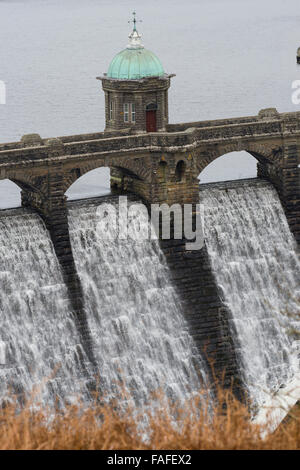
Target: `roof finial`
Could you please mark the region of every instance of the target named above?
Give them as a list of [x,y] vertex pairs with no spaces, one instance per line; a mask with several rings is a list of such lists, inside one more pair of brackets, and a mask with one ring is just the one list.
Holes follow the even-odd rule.
[[[133,19],[128,21],[128,23],[133,23],[133,31],[137,31],[136,26],[137,21],[136,17],[136,13],[134,10],[132,14],[133,15]],[[138,22],[142,22],[142,20],[138,20]]]
[[[130,33],[129,38],[129,43],[127,47],[129,49],[136,49],[143,48],[143,46],[141,42],[141,36],[138,32],[136,28],[136,24],[137,22],[136,17],[136,13],[135,11],[131,14],[133,14],[133,19],[127,22],[129,23],[133,23],[133,31]],[[138,20],[138,22],[143,22],[140,20]]]

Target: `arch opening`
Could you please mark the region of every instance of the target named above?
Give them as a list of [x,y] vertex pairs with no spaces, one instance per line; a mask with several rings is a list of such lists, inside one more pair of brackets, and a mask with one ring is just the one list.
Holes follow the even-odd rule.
[[181,182],[183,179],[185,174],[186,166],[185,162],[183,160],[179,160],[181,161],[178,161],[176,166],[175,173],[175,178],[176,182]]
[[69,201],[74,200],[82,199],[105,196],[111,194],[110,177],[110,168],[106,167],[101,167],[89,171],[81,176],[80,169],[75,169],[75,173],[76,179],[70,186],[67,190],[65,194]]
[[106,167],[102,166],[92,169],[74,168],[66,179],[65,185],[66,189],[65,194],[69,201],[106,196],[111,194],[122,193],[127,191],[130,192],[131,184],[128,185],[128,181],[141,180],[143,179],[129,169],[117,166]]
[[156,111],[157,109],[157,104],[153,102],[149,103],[146,106],[146,111]]
[[21,188],[16,183],[9,179],[4,179],[0,181],[0,210],[15,208],[21,207]]
[[257,177],[257,167],[258,159],[248,152],[246,151],[238,151],[224,154],[216,158],[201,171],[198,177],[200,184],[243,179],[252,178]]

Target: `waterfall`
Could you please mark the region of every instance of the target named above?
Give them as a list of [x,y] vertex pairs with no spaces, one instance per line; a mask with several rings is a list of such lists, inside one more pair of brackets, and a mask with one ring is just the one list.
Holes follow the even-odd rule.
[[[89,402],[89,385],[93,382],[95,371],[99,376],[100,391],[110,398],[120,396],[121,387],[135,405],[142,404],[149,400],[151,391],[163,389],[169,398],[183,400],[198,392],[205,377],[204,367],[189,333],[187,325],[182,315],[180,301],[172,285],[164,258],[157,241],[102,240],[97,230],[97,209],[101,201],[70,203],[70,232],[75,260],[83,288],[84,300],[96,363],[96,367],[90,364],[85,354],[73,315],[67,289],[47,230],[39,216],[26,208],[3,211],[0,216],[0,276],[2,288],[0,292],[0,397],[7,397],[12,390],[21,401],[38,386],[38,399],[46,405],[74,402],[79,397]],[[104,199],[117,206],[116,199]],[[148,226],[148,216],[141,223]]]
[[[167,265],[157,240],[141,240],[125,239],[105,240],[97,229],[99,200],[69,204],[69,221],[71,241],[77,269],[82,283],[88,320],[94,346],[94,352],[99,369],[99,382],[108,399],[117,396],[121,384],[131,403],[142,405],[148,401],[151,392],[161,388],[168,397],[174,400],[183,400],[198,392],[205,377],[204,367],[188,330],[188,326],[183,317],[179,298],[175,291],[169,276]],[[101,198],[117,209],[118,201],[116,197]],[[113,220],[108,217],[108,226],[113,236]],[[148,216],[139,220],[142,225],[148,226]],[[128,222],[133,226],[136,221],[133,216]]]
[[[109,398],[119,397],[122,389],[136,406],[149,402],[152,391],[162,389],[170,399],[182,401],[192,396],[208,384],[205,366],[194,343],[183,315],[179,297],[172,283],[166,261],[157,240],[141,239],[104,239],[97,227],[99,220],[98,209],[104,203],[110,203],[117,211],[118,199],[114,196],[69,204],[69,226],[74,258],[83,289],[85,306],[99,381],[100,390]],[[204,227],[207,247],[216,281],[224,303],[230,313],[230,324],[246,386],[256,403],[263,404],[269,395],[291,380],[299,370],[297,334],[300,328],[299,285],[300,264],[295,243],[276,192],[270,184],[261,180],[202,185],[200,195],[204,208]],[[40,384],[39,396],[45,404],[72,402],[79,397],[89,400],[89,384],[95,372],[83,350],[59,265],[48,233],[40,217],[25,208],[2,211],[0,218],[0,276],[2,288],[0,292],[0,397],[7,396],[10,390],[22,398]],[[131,229],[137,226],[137,219],[132,215],[128,222]],[[113,222],[108,214],[107,225],[113,237]],[[148,228],[148,218],[145,214],[139,224]],[[128,200],[129,206],[138,202],[132,197]]]
[[21,401],[33,391],[34,386],[38,386],[36,398],[47,405],[73,402],[78,396],[87,394],[86,377],[88,365],[75,325],[69,303],[67,289],[63,281],[62,274],[48,233],[41,219],[27,209],[17,209],[2,212],[0,216],[0,278],[1,282],[0,299],[0,397],[6,397],[11,392],[17,395]]
[[277,193],[270,184],[262,180],[243,181],[218,184],[200,185],[200,200],[204,207],[204,228],[206,242],[216,280],[224,302],[231,314],[231,330],[236,344],[245,383],[253,400],[259,405],[265,402],[272,393],[292,379],[299,370],[299,362],[296,348],[300,322],[300,295],[299,282],[300,264],[295,241],[291,233]]

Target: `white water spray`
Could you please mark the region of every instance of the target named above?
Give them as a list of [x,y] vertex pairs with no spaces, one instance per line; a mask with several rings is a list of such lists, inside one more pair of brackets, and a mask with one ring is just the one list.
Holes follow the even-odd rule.
[[[88,320],[94,345],[94,352],[98,365],[102,389],[112,398],[117,396],[121,383],[135,405],[146,403],[152,391],[160,389],[169,397],[175,400],[184,400],[199,390],[205,377],[204,367],[188,330],[188,326],[183,317],[179,298],[172,284],[164,257],[160,249],[158,241],[140,240],[102,240],[96,229],[98,221],[97,211],[100,201],[71,204],[69,211],[70,232],[76,265],[82,283]],[[107,197],[106,201],[117,205],[117,199]],[[148,224],[148,219],[144,218],[141,223]]]
[[205,237],[214,273],[224,301],[232,315],[232,333],[239,354],[241,369],[251,396],[259,406],[263,403],[281,386],[285,384],[299,372],[299,363],[297,352],[293,346],[300,328],[300,293],[299,282],[300,264],[296,246],[276,191],[269,183],[259,180],[240,182],[203,185],[200,192],[200,199],[204,206]]
[[47,230],[39,217],[24,208],[1,213],[0,220],[0,280],[1,284],[0,297],[0,397],[5,397],[12,393],[22,400],[37,387],[35,398],[46,405],[61,405],[67,401],[73,401],[80,395],[87,396],[84,368],[88,366],[72,316],[67,290],[63,280],[60,268]]

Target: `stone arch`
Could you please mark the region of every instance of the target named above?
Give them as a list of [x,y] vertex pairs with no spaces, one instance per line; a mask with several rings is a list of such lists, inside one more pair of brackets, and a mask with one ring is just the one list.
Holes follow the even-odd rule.
[[271,165],[276,164],[280,160],[282,153],[280,146],[272,146],[268,145],[251,143],[243,144],[240,142],[234,142],[227,144],[221,145],[215,148],[208,148],[204,150],[199,150],[196,154],[195,158],[196,162],[196,170],[198,174],[202,172],[208,165],[218,158],[222,156],[232,152],[236,152],[245,151],[254,157],[259,163],[264,165],[271,164]]
[[85,163],[78,162],[77,166],[74,162],[74,167],[68,168],[68,167],[64,169],[63,188],[64,194],[76,181],[87,173],[97,168],[105,167],[106,165],[102,162],[98,162],[98,164],[96,165]]
[[31,172],[21,171],[7,171],[4,175],[0,180],[7,179],[11,181],[17,185],[22,190],[44,194],[46,189],[45,179],[45,175],[41,175],[39,176],[35,175]]
[[[32,176],[28,176],[24,173],[21,178],[19,175],[11,174],[7,174],[5,178],[1,178],[1,181],[8,181],[12,183],[19,188],[20,192],[20,202],[22,206],[26,206],[28,201],[33,199],[37,200],[41,203],[46,200],[46,189],[44,184],[44,180],[41,178],[34,179]],[[11,207],[16,207],[15,205]]]
[[126,172],[126,170],[133,175],[138,179],[147,182],[151,182],[152,174],[152,165],[150,157],[142,157],[140,158],[126,158],[118,159],[114,158],[109,160],[109,164],[106,166],[115,167]]
[[38,194],[42,199],[43,197],[44,199],[45,195],[41,187],[40,187],[35,184],[34,186],[32,183],[29,179],[23,178],[22,179],[16,178],[7,178],[11,181],[17,185],[22,191],[34,193]]
[[134,163],[129,163],[123,160],[112,159],[93,162],[83,163],[80,162],[79,165],[69,169],[67,167],[64,173],[64,182],[63,184],[65,192],[80,178],[91,171],[100,168],[109,168],[112,170],[116,170],[124,175],[129,177],[135,179],[143,181],[150,176],[151,172],[151,168],[145,168],[145,162],[142,169],[142,165],[134,165]]
[[157,103],[153,102],[153,100],[150,100],[146,105],[145,109],[147,110],[145,111],[156,111],[158,107],[157,108]]

